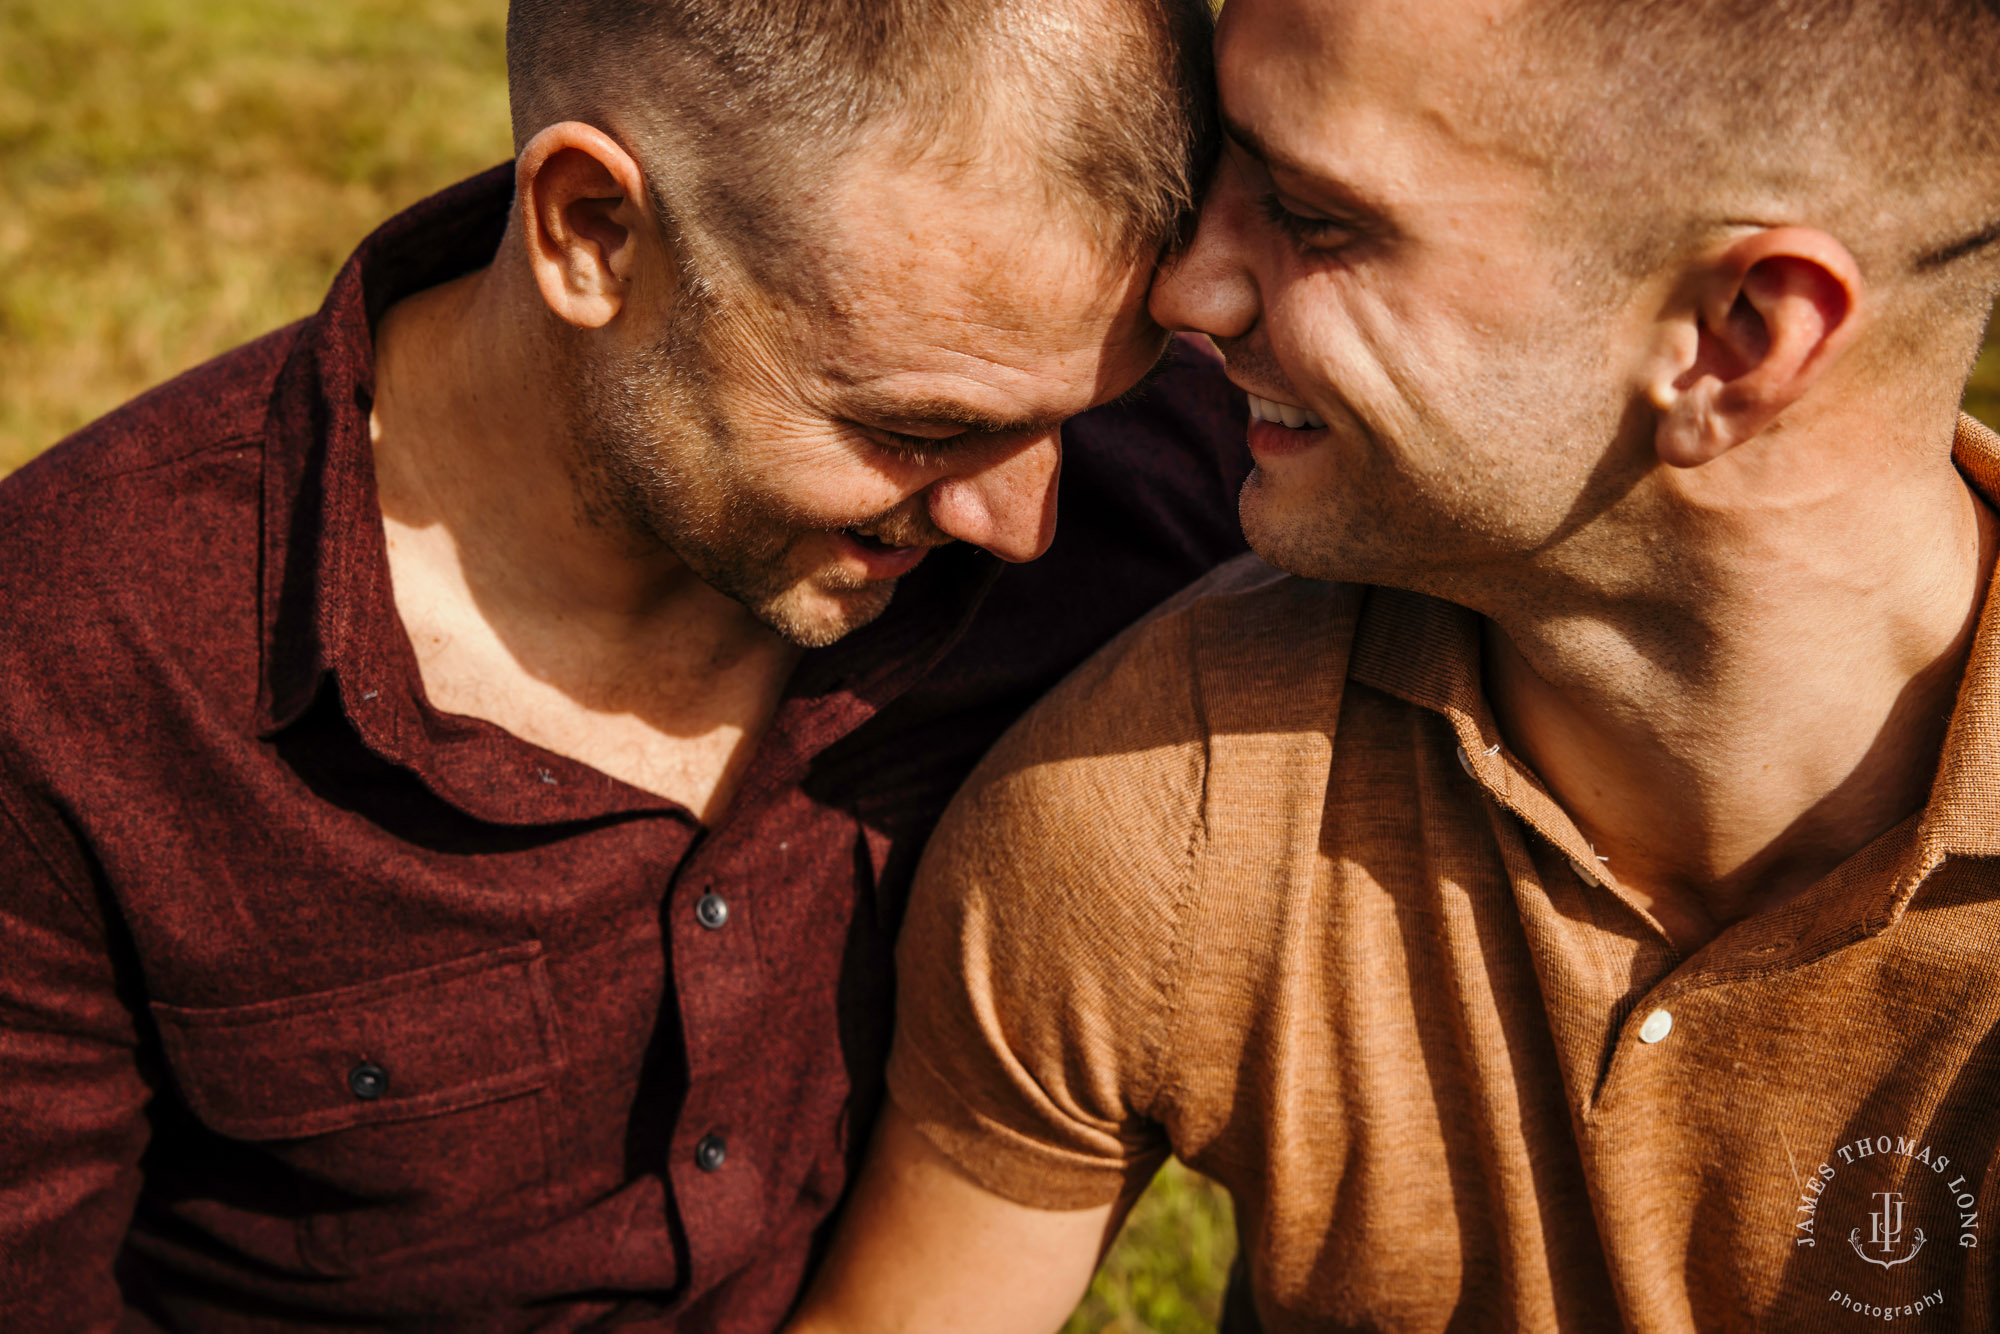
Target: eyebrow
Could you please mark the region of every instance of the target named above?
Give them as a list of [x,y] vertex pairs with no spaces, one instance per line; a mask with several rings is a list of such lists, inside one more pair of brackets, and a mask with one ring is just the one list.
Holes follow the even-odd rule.
[[1996,222],[1981,231],[1940,247],[1919,257],[1913,266],[1921,273],[1946,266],[1995,244],[2000,241],[2000,222]]
[[862,393],[849,402],[849,412],[885,427],[917,425],[954,428],[965,433],[998,436],[1047,432],[1069,419],[1067,415],[1013,419],[996,418],[946,396],[879,396]]
[[1279,150],[1249,127],[1224,112],[1221,119],[1226,136],[1267,166],[1303,178],[1311,183],[1316,194],[1325,197],[1330,205],[1368,219],[1386,219],[1387,210],[1358,191],[1354,186]]

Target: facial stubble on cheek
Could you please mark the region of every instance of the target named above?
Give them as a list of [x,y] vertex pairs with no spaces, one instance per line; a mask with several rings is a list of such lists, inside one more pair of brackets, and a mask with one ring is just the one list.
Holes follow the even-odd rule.
[[1444,597],[1459,588],[1460,573],[1528,544],[1508,529],[1516,520],[1530,517],[1532,493],[1549,491],[1547,484],[1527,486],[1520,462],[1498,468],[1479,458],[1480,444],[1435,419],[1391,436],[1358,420],[1330,420],[1334,435],[1310,459],[1281,461],[1273,470],[1257,469],[1246,483],[1239,506],[1245,534],[1252,548],[1271,565],[1308,578],[1395,587]]
[[[1319,399],[1331,437],[1308,454],[1253,471],[1240,500],[1241,521],[1252,547],[1270,564],[1306,577],[1392,586],[1448,598],[1483,597],[1482,584],[1527,566],[1577,522],[1602,455],[1617,437],[1625,399],[1604,361],[1605,323],[1565,309],[1568,318],[1514,330],[1509,341],[1490,355],[1458,357],[1451,368],[1431,367],[1412,355],[1393,366],[1396,393],[1371,400]],[[1233,370],[1282,376],[1255,346],[1226,349]]]
[[[778,634],[801,648],[822,648],[882,615],[893,596],[894,582],[854,579],[838,569],[811,568],[812,538],[825,532],[824,523],[794,512],[742,485],[728,433],[713,410],[702,349],[689,334],[672,332],[633,358],[616,366],[584,361],[572,366],[571,432],[577,448],[573,470],[582,519],[643,549],[664,547],[711,587],[735,600]],[[855,525],[894,546],[904,531],[896,510]]]

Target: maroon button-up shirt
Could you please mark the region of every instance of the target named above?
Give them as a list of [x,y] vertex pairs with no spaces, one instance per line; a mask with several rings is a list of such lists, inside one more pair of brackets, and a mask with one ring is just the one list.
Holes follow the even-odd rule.
[[1022,707],[1129,620],[1240,546],[1233,501],[1244,473],[1240,401],[1191,345],[1143,399],[1082,417],[1067,430],[1059,534],[1043,561],[1011,568],[970,547],[942,550],[907,578],[881,621],[802,660],[728,818],[705,828],[685,810],[481,722],[431,708],[393,604],[368,440],[373,323],[392,301],[488,262],[505,224],[512,174],[503,167],[416,206],[361,246],[317,315],[184,376],[116,412],[0,484],[0,1327],[37,1333],[76,1329],[769,1330],[792,1301],[876,1108],[891,1015],[890,942],[914,854],[963,772]]

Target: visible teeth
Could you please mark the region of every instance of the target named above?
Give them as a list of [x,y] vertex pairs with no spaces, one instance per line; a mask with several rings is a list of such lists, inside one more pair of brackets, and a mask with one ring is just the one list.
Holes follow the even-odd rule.
[[1247,396],[1252,420],[1282,425],[1291,429],[1323,429],[1326,424],[1322,418],[1299,406],[1281,403],[1252,394]]

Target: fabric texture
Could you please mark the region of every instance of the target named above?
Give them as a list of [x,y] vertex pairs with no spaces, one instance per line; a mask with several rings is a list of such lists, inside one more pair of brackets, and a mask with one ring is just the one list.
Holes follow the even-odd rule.
[[[46,1334],[75,1330],[772,1330],[790,1304],[879,1102],[893,995],[890,944],[917,849],[962,776],[1019,711],[1114,632],[1241,546],[1233,504],[1246,469],[1240,403],[1210,354],[1188,342],[1147,395],[1066,429],[1060,532],[1042,563],[1008,567],[969,547],[941,550],[905,579],[882,620],[800,663],[728,816],[705,829],[683,809],[485,724],[431,708],[393,603],[368,441],[373,323],[395,299],[488,263],[506,223],[513,173],[503,166],[417,206],[364,243],[316,315],[154,390],[0,484],[0,1186],[0,1328]],[[708,892],[728,900],[726,923],[704,927],[694,905]]]
[[[1170,1152],[1229,1187],[1258,1316],[1270,1331],[1845,1330],[1892,1315],[1935,1329],[1994,1329],[1991,1215],[2000,1198],[2000,646],[2000,599],[1988,598],[1931,801],[1783,907],[1743,921],[1685,959],[1620,891],[1614,874],[1500,737],[1480,690],[1480,622],[1472,612],[1414,594],[1288,578],[1248,557],[1223,567],[1115,642],[1027,715],[967,782],[924,857],[899,950],[902,990],[890,1094],[934,1143],[987,1189],[1035,1208],[1084,1208],[1130,1195]],[[1959,468],[1990,501],[2000,492],[2000,439],[1966,419],[1956,441]]]

